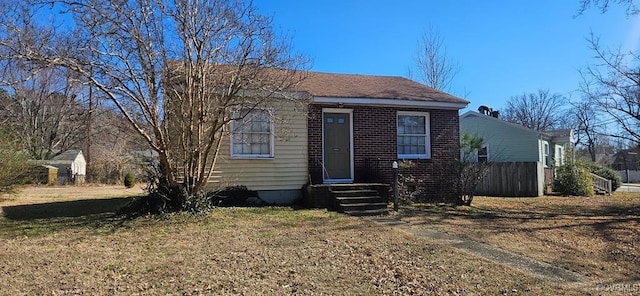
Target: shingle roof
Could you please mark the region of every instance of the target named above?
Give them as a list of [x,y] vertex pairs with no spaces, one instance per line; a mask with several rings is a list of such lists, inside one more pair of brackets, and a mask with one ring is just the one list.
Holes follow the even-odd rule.
[[551,135],[553,137],[566,137],[571,135],[572,131],[572,129],[560,129],[556,130],[551,130],[546,132]]
[[79,154],[81,154],[83,153],[79,150],[69,150],[64,152],[59,155],[56,156],[51,160],[56,161],[73,161],[77,158]]
[[468,111],[463,114],[459,116],[462,119],[470,117],[476,117],[483,118],[496,121],[508,126],[519,129],[523,131],[534,133],[541,135],[544,137],[552,139],[555,142],[572,142],[572,129],[563,129],[547,131],[539,131],[526,127],[522,125],[510,122],[491,116],[473,111]]
[[408,79],[402,77],[390,76],[377,76],[312,72],[308,72],[308,76],[297,86],[296,90],[307,92],[313,96],[318,97],[353,98],[372,98],[435,102],[460,103],[465,104],[470,103],[465,100]]

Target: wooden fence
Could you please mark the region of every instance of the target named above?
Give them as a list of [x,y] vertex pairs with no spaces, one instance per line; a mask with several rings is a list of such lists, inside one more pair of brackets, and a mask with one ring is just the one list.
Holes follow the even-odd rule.
[[509,163],[492,163],[484,177],[476,189],[475,195],[500,196],[525,197],[531,197],[543,195],[544,175],[544,171],[541,163],[533,162],[511,162]]

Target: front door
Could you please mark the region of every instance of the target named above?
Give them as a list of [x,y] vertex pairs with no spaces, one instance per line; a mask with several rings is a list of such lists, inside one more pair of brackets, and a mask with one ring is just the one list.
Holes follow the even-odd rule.
[[352,181],[351,168],[351,126],[350,113],[323,113],[324,141],[324,149],[323,153],[324,165],[324,180],[331,181]]

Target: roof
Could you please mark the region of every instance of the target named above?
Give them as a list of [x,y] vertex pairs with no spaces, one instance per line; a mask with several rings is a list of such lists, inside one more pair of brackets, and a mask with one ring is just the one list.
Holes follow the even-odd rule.
[[317,98],[370,99],[399,100],[413,102],[421,102],[453,104],[460,109],[465,107],[469,102],[465,100],[427,86],[406,78],[394,76],[378,76],[347,74],[324,73],[316,72],[308,72],[306,77],[296,86],[295,90],[305,92]]
[[[469,102],[463,99],[406,78],[395,76],[382,76],[347,74],[327,73],[270,68],[258,68],[247,66],[241,69],[227,65],[213,65],[213,74],[218,76],[212,80],[235,79],[237,74],[242,79],[247,81],[245,87],[249,89],[268,89],[275,91],[306,93],[312,96],[316,103],[342,103],[376,105],[412,106],[454,109],[458,110],[466,107]],[[172,66],[177,71],[170,74],[179,77],[183,64],[176,62]],[[291,83],[282,83],[286,81]]]
[[574,141],[573,133],[573,129],[560,129],[556,130],[546,131],[545,133],[549,135],[554,142],[569,142],[573,143]]
[[492,116],[490,116],[473,111],[469,111],[459,116],[462,119],[470,117],[477,117],[482,118],[488,120],[492,120],[513,128],[519,129],[523,131],[533,133],[540,134],[538,131],[528,128],[524,126],[506,121]]
[[546,132],[549,134],[554,137],[558,137],[567,136],[571,135],[571,134],[573,130],[571,129],[559,129],[557,130],[553,130]]
[[550,139],[555,142],[569,142],[573,143],[573,129],[563,129],[548,131],[543,132],[528,128],[519,124],[514,123],[510,122],[491,116],[483,114],[473,111],[469,111],[459,116],[461,119],[471,117],[477,117],[495,121],[514,128],[524,131],[537,134],[545,138]]
[[76,160],[79,155],[82,155],[82,151],[78,150],[68,150],[56,156],[51,160],[56,161],[67,161],[71,162],[75,160]]

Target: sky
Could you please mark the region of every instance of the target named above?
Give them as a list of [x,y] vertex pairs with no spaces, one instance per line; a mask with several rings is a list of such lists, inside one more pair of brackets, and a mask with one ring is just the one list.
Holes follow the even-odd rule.
[[448,57],[460,65],[462,69],[455,78],[448,92],[471,101],[466,110],[475,110],[481,105],[502,110],[510,97],[545,89],[561,94],[569,100],[580,100],[579,87],[582,80],[579,70],[597,62],[585,39],[592,33],[600,38],[603,48],[626,51],[638,49],[640,38],[640,20],[638,16],[626,16],[623,7],[612,7],[604,14],[594,7],[578,17],[579,1],[575,0],[422,0],[395,0],[328,0],[318,1],[296,0],[253,0],[260,12],[272,17],[276,28],[291,38],[293,49],[309,57],[312,62],[312,71],[340,73],[407,77],[409,67],[414,66],[420,35],[430,27],[437,29],[444,40]]

